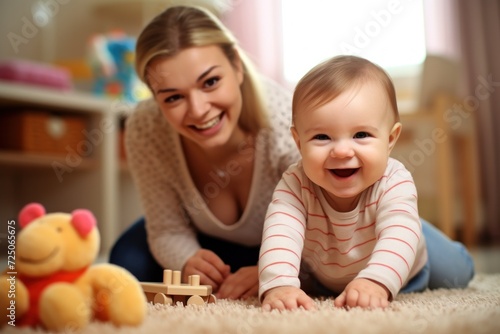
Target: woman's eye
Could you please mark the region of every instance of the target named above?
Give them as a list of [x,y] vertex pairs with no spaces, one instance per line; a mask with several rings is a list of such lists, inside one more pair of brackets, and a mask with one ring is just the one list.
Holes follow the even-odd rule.
[[365,132],[357,132],[354,136],[355,139],[361,139],[366,138],[370,136],[369,133]]
[[219,77],[212,77],[208,79],[204,82],[204,87],[209,88],[217,84],[220,79]]
[[170,96],[165,99],[164,102],[168,103],[172,103],[180,99],[181,97],[181,95],[177,94]]
[[313,138],[313,139],[318,140],[329,140],[330,138],[325,134],[317,134],[319,135],[315,135]]

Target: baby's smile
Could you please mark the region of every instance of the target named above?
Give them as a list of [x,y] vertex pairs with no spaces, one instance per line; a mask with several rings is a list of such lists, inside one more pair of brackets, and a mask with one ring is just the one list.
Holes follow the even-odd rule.
[[348,168],[344,169],[331,169],[330,171],[337,176],[342,178],[346,178],[351,176],[355,174],[359,169],[360,168]]

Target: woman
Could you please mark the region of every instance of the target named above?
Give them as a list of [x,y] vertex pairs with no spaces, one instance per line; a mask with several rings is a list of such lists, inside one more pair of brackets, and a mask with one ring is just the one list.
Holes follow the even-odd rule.
[[[244,298],[257,295],[258,289],[257,263],[264,219],[274,189],[282,174],[291,163],[298,161],[299,155],[289,131],[291,112],[291,96],[271,82],[264,81],[256,75],[250,63],[230,32],[210,13],[200,8],[184,7],[171,7],[159,15],[146,26],[138,39],[136,49],[136,71],[152,92],[153,98],[139,104],[136,111],[128,118],[126,126],[126,146],[129,166],[140,195],[145,217],[124,233],[112,249],[109,262],[125,267],[141,281],[161,281],[163,268],[182,270],[184,278],[192,274],[199,274],[201,283],[211,285],[219,298]],[[442,262],[439,257],[452,258],[449,253],[466,252],[462,245],[452,242],[430,224],[423,222],[423,232],[427,240],[430,266]],[[473,274],[473,263],[466,255],[467,261],[450,264],[457,274],[457,280],[449,284],[459,287],[467,284]],[[432,245],[441,245],[439,252],[433,252]],[[430,276],[430,282],[442,276]],[[436,265],[435,273],[439,275],[439,265]]]
[[142,281],[161,281],[163,268],[183,270],[183,275],[200,274],[201,284],[211,284],[220,297],[237,298],[256,295],[258,287],[257,262],[264,218],[273,190],[284,170],[299,157],[289,131],[291,108],[291,95],[268,81],[261,94],[260,80],[232,35],[213,15],[202,9],[186,7],[172,7],[159,15],[146,27],[138,38],[136,50],[136,69],[139,76],[150,87],[154,99],[139,104],[135,113],[127,120],[126,145],[129,166],[140,194],[146,222],[140,221],[125,233],[112,250],[110,261],[126,268]]

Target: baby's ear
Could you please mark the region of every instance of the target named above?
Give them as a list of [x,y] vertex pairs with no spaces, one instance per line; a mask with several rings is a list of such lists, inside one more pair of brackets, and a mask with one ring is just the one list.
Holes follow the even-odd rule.
[[46,214],[45,208],[40,204],[38,203],[30,203],[26,205],[21,209],[21,210],[18,218],[20,226],[23,228],[30,223],[36,219]]
[[296,128],[293,124],[290,129],[292,135],[298,149],[300,150],[300,139]]
[[400,122],[396,122],[393,126],[389,135],[389,139],[388,146],[389,152],[391,152],[395,145],[401,133],[402,128],[402,124]]

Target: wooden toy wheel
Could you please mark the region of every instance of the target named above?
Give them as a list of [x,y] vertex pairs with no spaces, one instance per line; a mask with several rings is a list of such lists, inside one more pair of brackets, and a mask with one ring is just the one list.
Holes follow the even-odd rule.
[[173,301],[171,297],[169,297],[162,293],[157,293],[154,298],[154,304],[160,303],[161,304],[168,305],[172,305],[173,303]]
[[211,294],[207,297],[207,303],[216,303],[217,298],[216,297],[215,295]]
[[204,305],[205,303],[202,297],[198,295],[193,295],[195,296],[191,296],[187,301],[187,305]]

